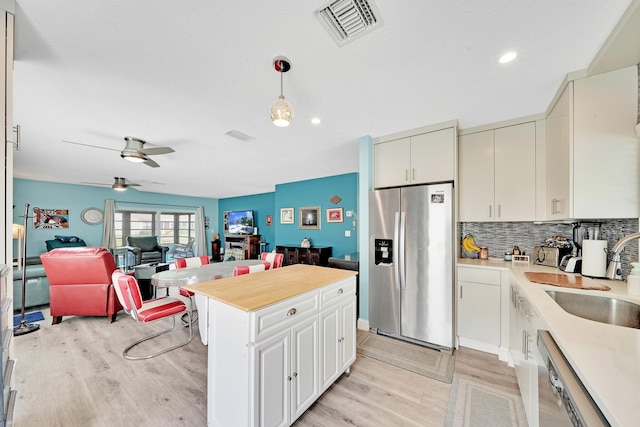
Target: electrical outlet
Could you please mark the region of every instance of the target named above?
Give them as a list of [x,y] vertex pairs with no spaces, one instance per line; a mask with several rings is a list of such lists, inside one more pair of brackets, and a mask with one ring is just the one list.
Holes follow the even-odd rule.
[[352,217],[353,215],[353,211],[349,210],[350,211],[346,211],[346,217]]
[[345,230],[345,237],[350,237],[351,235],[351,231],[349,230]]

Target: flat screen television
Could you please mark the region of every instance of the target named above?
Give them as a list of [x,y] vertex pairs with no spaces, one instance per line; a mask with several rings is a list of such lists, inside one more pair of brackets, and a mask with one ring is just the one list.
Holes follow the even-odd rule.
[[225,234],[237,234],[241,235],[252,234],[254,230],[254,214],[253,210],[245,210],[241,211],[229,211],[225,212]]

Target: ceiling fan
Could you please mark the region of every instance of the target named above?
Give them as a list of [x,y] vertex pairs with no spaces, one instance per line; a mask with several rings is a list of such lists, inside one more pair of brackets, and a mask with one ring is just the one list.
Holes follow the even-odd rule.
[[134,162],[143,163],[151,167],[159,167],[159,164],[147,156],[171,153],[175,151],[170,147],[158,147],[144,148],[145,141],[138,138],[128,136],[124,138],[126,144],[124,149],[122,151],[110,148],[87,144],[79,143],[71,141],[63,141],[61,142],[77,145],[103,149],[113,151],[120,151],[120,156],[125,159]]
[[152,155],[167,154],[175,151],[169,147],[162,147],[144,148],[145,141],[137,138],[127,136],[124,138],[126,142],[125,148],[121,153],[121,157],[129,161],[143,163],[151,167],[159,167],[159,165],[147,156]]
[[114,184],[99,183],[85,182],[80,182],[83,184],[95,185],[110,186],[117,191],[126,191],[129,187],[133,187],[140,186],[140,184],[129,182],[123,177],[114,177]]

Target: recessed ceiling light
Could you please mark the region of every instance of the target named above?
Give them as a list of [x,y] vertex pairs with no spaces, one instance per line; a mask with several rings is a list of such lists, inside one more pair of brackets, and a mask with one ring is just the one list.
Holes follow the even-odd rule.
[[513,61],[518,55],[518,53],[514,51],[510,51],[502,55],[499,60],[500,63],[503,64]]
[[320,120],[322,119],[315,117],[311,119],[311,123],[314,124],[318,124],[322,121]]

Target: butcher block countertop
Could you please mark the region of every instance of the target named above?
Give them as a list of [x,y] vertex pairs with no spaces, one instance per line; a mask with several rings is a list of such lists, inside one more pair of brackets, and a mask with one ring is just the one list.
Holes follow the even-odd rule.
[[183,287],[193,292],[222,302],[247,312],[256,310],[303,293],[314,290],[339,280],[355,276],[358,272],[333,268],[297,264],[290,266],[232,277],[202,282]]
[[578,376],[612,426],[636,426],[640,417],[640,334],[640,329],[636,329],[606,324],[585,319],[567,313],[546,294],[546,289],[561,292],[586,294],[620,299],[640,303],[640,295],[629,293],[625,282],[615,280],[593,279],[611,290],[595,290],[564,288],[531,282],[527,277],[526,272],[542,272],[558,274],[566,274],[557,268],[547,267],[525,263],[516,263],[499,260],[486,260],[458,259],[457,265],[461,267],[509,269],[512,274],[512,284],[517,284],[520,295],[526,297],[536,314],[534,318],[537,328],[549,331]]

